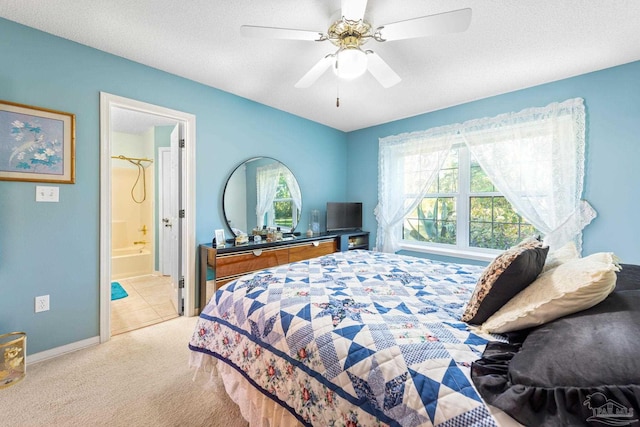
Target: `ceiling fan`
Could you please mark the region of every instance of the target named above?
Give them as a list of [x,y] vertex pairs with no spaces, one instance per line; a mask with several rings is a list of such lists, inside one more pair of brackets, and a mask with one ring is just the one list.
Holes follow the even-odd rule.
[[241,32],[244,36],[253,37],[315,41],[329,41],[337,47],[336,51],[328,54],[317,62],[294,86],[298,88],[308,88],[331,66],[339,78],[352,79],[360,76],[368,70],[384,88],[389,88],[400,82],[401,78],[381,57],[371,50],[364,50],[363,45],[372,39],[378,42],[383,42],[465,31],[469,26],[471,19],[471,9],[467,8],[448,12],[420,17],[374,27],[364,17],[368,0],[341,0],[341,10],[336,15],[327,32],[247,25],[241,26]]

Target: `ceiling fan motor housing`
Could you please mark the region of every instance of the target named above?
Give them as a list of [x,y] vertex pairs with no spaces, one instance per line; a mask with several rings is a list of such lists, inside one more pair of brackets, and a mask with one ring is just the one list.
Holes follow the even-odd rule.
[[365,43],[371,37],[371,25],[367,22],[363,20],[354,21],[347,19],[343,18],[333,23],[329,29],[327,35],[329,40],[335,45],[342,49],[353,48],[359,49],[361,45]]

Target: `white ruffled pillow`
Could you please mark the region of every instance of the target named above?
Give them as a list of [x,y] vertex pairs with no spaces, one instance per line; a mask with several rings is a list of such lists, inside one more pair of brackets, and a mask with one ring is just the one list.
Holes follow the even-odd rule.
[[574,242],[570,241],[561,247],[555,250],[549,252],[542,270],[542,274],[543,273],[564,263],[568,261],[573,260],[580,258],[580,254],[578,252]]
[[560,317],[590,308],[605,299],[614,290],[616,283],[616,272],[621,269],[614,254],[609,252],[601,252],[583,258],[571,259],[539,275],[537,279],[508,302],[481,325],[480,332],[501,333],[523,329],[543,324]]

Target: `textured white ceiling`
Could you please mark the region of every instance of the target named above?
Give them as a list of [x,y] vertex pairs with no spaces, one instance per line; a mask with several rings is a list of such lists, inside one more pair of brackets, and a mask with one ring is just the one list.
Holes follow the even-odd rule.
[[588,72],[640,60],[640,0],[369,0],[366,17],[374,26],[469,7],[473,9],[472,23],[466,32],[426,38],[380,43],[369,41],[365,47],[375,50],[403,79],[398,85],[384,90],[369,73],[353,81],[339,83],[340,107],[336,109],[337,79],[329,70],[309,89],[298,89],[293,86],[321,57],[336,50],[329,42],[317,42],[243,38],[238,30],[243,24],[326,31],[330,18],[340,7],[340,0],[196,0],[182,1],[160,0],[0,0],[0,16],[144,64],[346,131],[350,131]]

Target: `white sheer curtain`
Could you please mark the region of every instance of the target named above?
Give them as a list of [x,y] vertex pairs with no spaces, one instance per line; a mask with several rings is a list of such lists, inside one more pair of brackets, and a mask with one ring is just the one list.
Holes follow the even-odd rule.
[[[301,192],[296,180],[292,173],[286,168],[282,165],[282,173],[294,204],[296,206],[297,212],[300,212],[301,210],[302,201]],[[296,215],[296,212],[293,212],[293,227],[297,226],[297,221],[298,215]]]
[[383,138],[379,141],[379,155],[378,204],[374,211],[378,224],[376,243],[377,250],[385,252],[394,252],[398,250],[402,224],[404,217],[414,209],[422,199],[439,171],[448,155],[454,140],[455,132],[449,126]]
[[269,165],[258,167],[256,171],[257,197],[256,211],[258,228],[262,228],[264,224],[264,216],[272,207],[279,183],[279,178],[282,171],[281,165],[277,163],[274,163]]
[[[545,235],[544,240],[553,250],[572,240],[581,251],[583,229],[597,214],[586,201],[582,200],[585,154],[585,112],[582,98],[578,98],[559,103],[554,103],[542,108],[534,108],[490,118],[485,118],[414,133],[381,138],[379,144],[379,201],[375,211],[378,222],[376,249],[386,252],[397,252],[403,219],[422,199],[454,142],[464,142],[493,183],[521,215]],[[422,164],[414,171],[413,161],[418,161]],[[406,177],[411,177],[411,183],[405,182]]]
[[472,154],[496,187],[522,216],[544,234],[544,242],[553,249],[573,240],[580,251],[582,242],[582,230],[597,214],[586,201],[581,200],[583,189],[585,153],[585,112],[582,98],[576,98],[560,103],[554,103],[542,108],[533,108],[488,119],[483,119],[466,122],[461,126],[460,133]]

